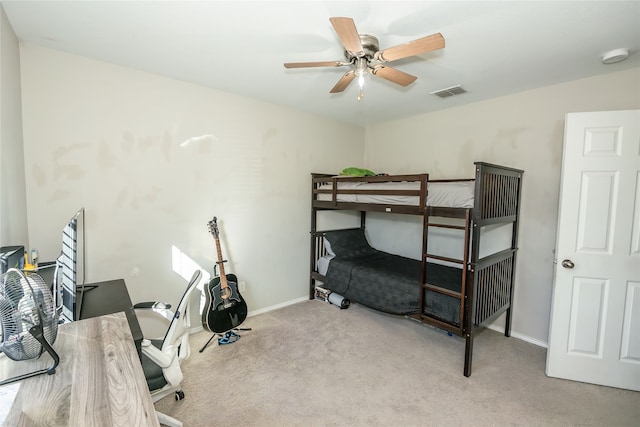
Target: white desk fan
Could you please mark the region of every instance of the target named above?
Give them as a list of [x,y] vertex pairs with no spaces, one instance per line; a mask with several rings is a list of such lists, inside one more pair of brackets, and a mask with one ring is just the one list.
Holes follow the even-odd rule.
[[13,361],[20,361],[38,358],[45,350],[52,358],[54,363],[49,367],[0,381],[0,385],[6,384],[45,373],[54,374],[60,358],[51,346],[57,337],[58,317],[50,290],[41,277],[34,273],[26,273],[13,267],[0,276],[0,322],[1,328],[0,351]]

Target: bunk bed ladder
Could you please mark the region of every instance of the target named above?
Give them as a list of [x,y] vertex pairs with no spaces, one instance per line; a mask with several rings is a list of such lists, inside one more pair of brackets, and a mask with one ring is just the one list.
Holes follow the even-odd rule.
[[[464,209],[464,225],[457,225],[434,222],[430,221],[429,208],[424,216],[423,233],[423,269],[422,284],[420,292],[420,305],[419,320],[456,334],[462,336],[464,332],[465,308],[466,291],[469,280],[469,257],[471,221],[471,209]],[[431,227],[444,228],[464,231],[464,242],[462,259],[453,258],[437,255],[428,251],[428,229]],[[429,259],[444,261],[461,265],[461,287],[460,292],[453,291],[431,284],[429,280]],[[433,292],[459,299],[459,316],[458,321],[453,324],[433,317],[426,311],[427,299],[428,292]]]

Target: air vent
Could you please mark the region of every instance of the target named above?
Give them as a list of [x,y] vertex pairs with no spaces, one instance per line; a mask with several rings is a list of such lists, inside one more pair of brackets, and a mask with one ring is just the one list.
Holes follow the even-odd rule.
[[441,98],[445,98],[460,94],[467,93],[467,91],[460,85],[457,85],[443,89],[436,91],[430,93]]

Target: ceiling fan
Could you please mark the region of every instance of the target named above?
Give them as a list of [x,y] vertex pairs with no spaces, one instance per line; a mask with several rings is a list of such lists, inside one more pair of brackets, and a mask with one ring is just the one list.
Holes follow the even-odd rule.
[[439,49],[444,48],[445,42],[441,33],[434,34],[406,43],[379,51],[379,43],[377,38],[371,35],[358,33],[353,19],[346,17],[332,17],[330,21],[345,49],[346,61],[332,61],[285,63],[285,68],[329,67],[352,66],[352,69],[345,73],[329,93],[336,93],[344,91],[354,78],[358,77],[360,90],[358,101],[364,96],[363,88],[365,75],[369,73],[404,87],[415,81],[417,77],[386,65],[389,62]]

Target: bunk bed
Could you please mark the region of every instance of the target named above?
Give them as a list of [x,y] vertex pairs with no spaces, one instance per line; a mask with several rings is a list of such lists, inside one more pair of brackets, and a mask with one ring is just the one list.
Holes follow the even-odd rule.
[[[316,286],[321,286],[344,296],[357,303],[385,312],[403,315],[465,338],[464,376],[471,376],[474,331],[506,312],[505,336],[510,336],[511,317],[518,237],[522,170],[481,162],[475,162],[475,179],[431,180],[428,173],[384,176],[349,177],[312,173],[310,282],[309,297],[314,299]],[[420,261],[380,251],[370,246],[364,233],[367,211],[422,216],[422,248]],[[455,258],[438,255],[437,249],[429,246],[429,232],[434,226],[458,231],[462,238],[461,257]],[[317,230],[318,212],[333,210],[360,211],[360,228],[334,230]],[[485,255],[487,244],[481,249],[481,241],[487,235],[482,230],[497,226],[507,227],[510,231],[509,246]]]

